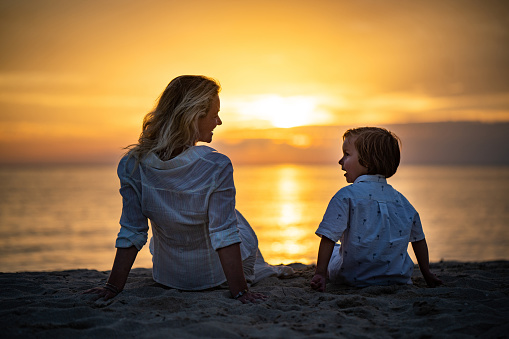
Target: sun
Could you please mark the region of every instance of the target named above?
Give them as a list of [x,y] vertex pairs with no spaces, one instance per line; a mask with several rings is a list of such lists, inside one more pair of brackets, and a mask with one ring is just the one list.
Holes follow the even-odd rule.
[[315,119],[316,100],[312,97],[299,96],[285,97],[277,95],[261,95],[253,100],[243,102],[239,109],[239,113],[245,116],[250,116],[257,119],[268,121],[272,126],[280,128],[287,128],[312,124]]

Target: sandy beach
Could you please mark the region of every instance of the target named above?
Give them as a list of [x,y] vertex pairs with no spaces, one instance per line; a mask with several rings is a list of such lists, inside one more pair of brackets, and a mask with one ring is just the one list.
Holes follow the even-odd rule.
[[217,289],[200,292],[186,292],[161,286],[152,280],[151,269],[133,269],[125,289],[119,296],[109,301],[93,301],[90,296],[79,294],[84,290],[98,285],[105,281],[109,273],[92,270],[75,270],[52,272],[0,273],[0,337],[5,338],[208,338],[329,338],[335,337],[358,338],[430,338],[455,337],[508,338],[509,332],[509,260],[475,263],[442,262],[432,264],[432,269],[444,282],[444,287],[427,288],[417,267],[412,278],[415,285],[354,288],[329,284],[326,293],[315,292],[308,285],[315,267],[292,263],[297,274],[284,279],[271,277],[250,288],[270,296],[266,302],[245,305],[230,298],[227,289]]

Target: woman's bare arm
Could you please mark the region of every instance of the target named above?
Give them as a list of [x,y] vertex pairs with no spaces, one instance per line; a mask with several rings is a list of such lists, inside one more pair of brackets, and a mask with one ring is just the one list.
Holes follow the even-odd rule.
[[127,248],[117,248],[116,254],[111,272],[105,287],[96,287],[88,290],[82,293],[89,293],[96,294],[98,299],[102,297],[105,301],[114,297],[123,290],[130,271],[138,253],[138,249],[134,246]]
[[249,302],[255,302],[258,300],[263,300],[267,298],[259,293],[253,293],[248,291],[248,287],[244,275],[239,242],[219,249],[217,250],[225,276],[227,280],[232,297],[235,297],[241,294],[237,299],[244,303]]

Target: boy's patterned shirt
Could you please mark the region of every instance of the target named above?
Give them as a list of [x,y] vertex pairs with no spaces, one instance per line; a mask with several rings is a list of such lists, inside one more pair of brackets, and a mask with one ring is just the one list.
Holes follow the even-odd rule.
[[335,242],[340,241],[341,245],[339,249],[341,257],[339,267],[330,267],[330,271],[338,269],[343,282],[359,286],[375,284],[407,283],[412,273],[414,265],[407,252],[409,242],[413,242],[425,239],[419,215],[414,208],[403,195],[387,184],[386,177],[379,175],[362,175],[356,179],[354,183],[339,190],[332,199],[316,232],[317,236],[324,236]]

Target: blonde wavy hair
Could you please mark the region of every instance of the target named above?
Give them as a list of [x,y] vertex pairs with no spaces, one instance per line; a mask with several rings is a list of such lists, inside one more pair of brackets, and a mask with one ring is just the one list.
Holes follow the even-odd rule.
[[142,131],[137,144],[127,145],[128,153],[139,161],[148,154],[153,152],[163,161],[168,160],[185,150],[195,145],[198,139],[198,118],[206,115],[214,98],[221,90],[220,84],[216,80],[204,76],[184,75],[172,80],[160,96],[156,108],[144,116]]

